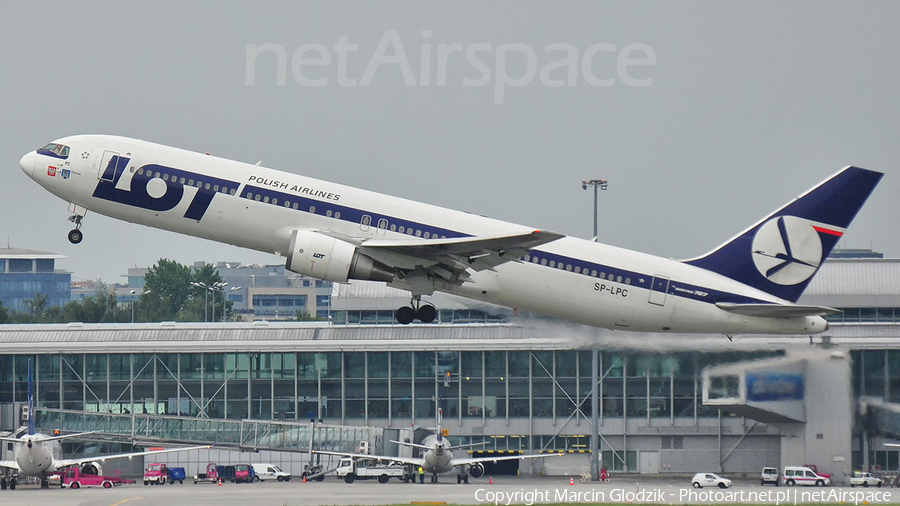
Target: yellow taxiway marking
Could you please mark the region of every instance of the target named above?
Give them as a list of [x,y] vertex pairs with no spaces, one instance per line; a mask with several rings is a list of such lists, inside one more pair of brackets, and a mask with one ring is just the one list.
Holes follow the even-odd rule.
[[119,506],[130,501],[139,499],[143,498],[140,496],[132,498],[123,500],[112,505],[113,506]]

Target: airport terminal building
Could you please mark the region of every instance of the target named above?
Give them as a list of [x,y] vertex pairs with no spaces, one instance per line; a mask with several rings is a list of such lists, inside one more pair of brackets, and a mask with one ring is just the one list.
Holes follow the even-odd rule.
[[[522,461],[495,471],[546,474],[581,474],[589,450],[593,353],[597,352],[601,466],[620,473],[683,474],[705,471],[755,475],[762,467],[813,464],[840,482],[854,469],[900,471],[899,452],[882,446],[900,436],[900,267],[900,260],[843,259],[826,262],[801,302],[839,308],[827,333],[812,337],[770,336],[709,336],[631,333],[588,328],[439,300],[440,321],[427,325],[395,325],[390,311],[400,294],[380,292],[369,284],[334,289],[331,322],[216,324],[146,324],[6,326],[0,329],[0,430],[15,430],[27,392],[27,361],[34,360],[37,419],[41,430],[84,430],[84,423],[117,425],[137,440],[152,439],[140,427],[167,426],[171,431],[153,436],[170,441],[196,441],[203,438],[183,428],[203,425],[218,435],[208,440],[250,453],[203,451],[165,457],[195,472],[209,460],[277,463],[299,475],[311,441],[311,419],[343,441],[328,447],[350,449],[366,439],[380,452],[398,451],[386,442],[397,437],[420,440],[425,428],[435,428],[437,410],[453,443],[486,442],[473,452],[567,452],[566,457]],[[297,438],[273,438],[272,426]],[[317,433],[314,446],[325,440]]]

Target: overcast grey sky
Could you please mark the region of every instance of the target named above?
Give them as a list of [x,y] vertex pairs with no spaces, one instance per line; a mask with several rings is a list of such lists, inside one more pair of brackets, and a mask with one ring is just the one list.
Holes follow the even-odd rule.
[[[848,164],[887,173],[841,243],[842,247],[871,247],[891,257],[900,256],[897,220],[900,191],[900,3],[892,2],[165,2],[26,2],[0,0],[0,158],[6,171],[0,203],[0,238],[14,247],[50,251],[69,256],[56,264],[77,278],[123,281],[128,267],[153,265],[158,259],[281,263],[279,258],[126,223],[89,213],[84,222],[85,242],[69,245],[67,205],[24,176],[17,163],[21,155],[54,139],[78,133],[108,133],[134,137],[266,166],[586,238],[592,234],[592,195],[580,187],[581,179],[602,178],[611,181],[601,200],[601,241],[675,259],[700,255]],[[285,78],[280,82],[276,54],[285,51]]]

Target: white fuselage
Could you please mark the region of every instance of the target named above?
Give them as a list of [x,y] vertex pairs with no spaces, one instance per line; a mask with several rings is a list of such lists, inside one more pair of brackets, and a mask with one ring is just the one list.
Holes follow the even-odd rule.
[[49,436],[39,434],[21,436],[21,442],[14,443],[14,457],[22,474],[33,476],[38,476],[56,470],[55,462],[60,459],[60,446],[59,442],[55,440],[47,441],[41,441]]
[[[327,231],[332,236],[359,239],[399,239],[427,241],[438,237],[490,237],[530,233],[535,229],[527,227],[261,167],[138,140],[111,136],[83,135],[58,140],[72,148],[66,161],[32,152],[21,160],[26,173],[49,191],[80,208],[135,223],[284,256],[288,255],[292,230]],[[721,310],[714,303],[716,294],[753,303],[782,303],[786,301],[723,276],[683,263],[568,236],[533,249],[522,259],[503,263],[492,270],[472,271],[470,280],[461,284],[435,280],[436,290],[593,326],[636,331],[706,333],[776,333],[805,334],[825,331],[826,323],[821,317],[766,318],[740,315]],[[101,179],[112,179],[106,165],[111,152],[128,161],[113,189],[109,180],[103,198],[96,197]],[[358,216],[385,216],[384,223],[365,223]],[[149,170],[152,180],[131,186],[136,173],[145,178]],[[172,178],[179,179],[177,192],[165,183]],[[654,282],[666,284],[667,290],[651,291]],[[393,284],[403,287],[402,279]]]
[[438,474],[450,472],[455,468],[452,464],[453,456],[449,444],[446,440],[438,441],[435,436],[428,436],[423,441],[422,445],[431,447],[431,450],[424,450],[423,459],[423,468],[426,473]]

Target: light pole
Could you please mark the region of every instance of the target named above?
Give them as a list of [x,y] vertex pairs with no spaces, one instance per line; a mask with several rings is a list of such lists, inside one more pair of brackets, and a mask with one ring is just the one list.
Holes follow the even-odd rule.
[[593,186],[594,192],[593,224],[593,241],[597,243],[598,237],[598,190],[607,190],[608,186],[608,180],[596,179],[586,180],[582,181],[582,189],[587,190],[589,186]]
[[206,284],[202,282],[190,282],[190,285],[201,288],[205,289],[205,297],[204,314],[205,322],[209,322],[208,313],[208,296],[210,288]]
[[130,290],[131,298],[131,322],[133,325],[134,321],[134,306],[136,290]]
[[[591,379],[592,383],[591,392],[591,436],[590,440],[591,462],[591,477],[592,481],[598,481],[600,465],[599,444],[598,390],[599,376],[598,372],[599,366],[599,350],[595,347],[591,350],[592,356],[592,366]],[[589,186],[593,186],[594,192],[593,223],[593,241],[598,242],[598,190],[607,190],[609,181],[600,179],[582,180],[582,189],[587,190]]]
[[225,292],[228,291],[228,292],[240,290],[242,287],[232,287],[226,290],[227,282],[217,282],[212,285],[209,289],[213,292],[212,318],[215,322],[215,314],[216,292],[221,293],[223,298],[223,305],[222,316],[224,319],[225,313],[226,303],[226,299]]

